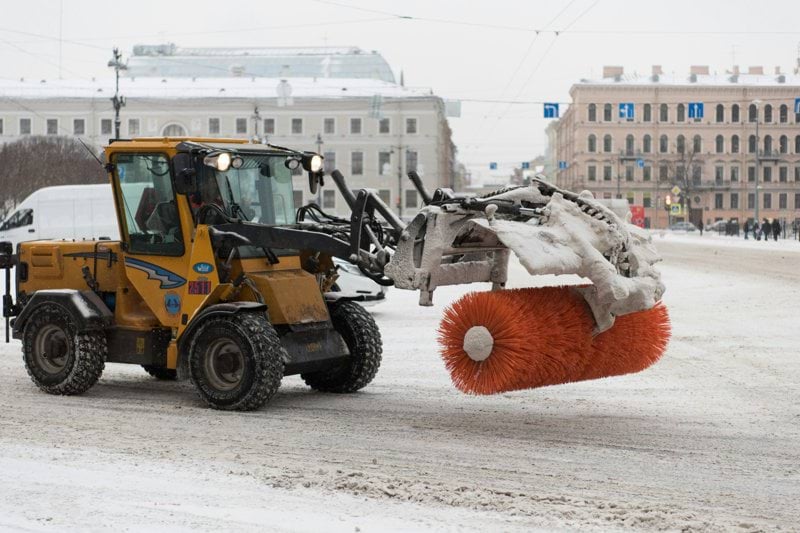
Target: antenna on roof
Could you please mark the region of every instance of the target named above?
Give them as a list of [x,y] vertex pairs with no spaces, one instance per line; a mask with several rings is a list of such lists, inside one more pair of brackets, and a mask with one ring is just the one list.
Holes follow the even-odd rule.
[[77,139],[92,156],[98,163],[101,167],[105,168],[105,166],[101,160],[91,149],[80,137],[76,137]]

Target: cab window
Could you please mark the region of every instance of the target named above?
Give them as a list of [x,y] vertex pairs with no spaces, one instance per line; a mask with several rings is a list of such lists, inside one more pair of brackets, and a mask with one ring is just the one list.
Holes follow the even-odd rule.
[[33,209],[22,209],[12,214],[0,227],[0,231],[5,231],[34,224],[33,223]]
[[123,211],[122,218],[126,226],[129,251],[135,253],[162,255],[182,255],[184,251],[180,222],[172,183],[168,157],[163,154],[115,154],[114,161],[122,199]]

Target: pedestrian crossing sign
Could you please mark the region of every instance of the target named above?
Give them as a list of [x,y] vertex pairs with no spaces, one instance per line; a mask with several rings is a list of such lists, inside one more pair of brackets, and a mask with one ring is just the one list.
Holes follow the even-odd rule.
[[670,207],[670,214],[673,215],[681,215],[681,205],[679,204],[671,204]]

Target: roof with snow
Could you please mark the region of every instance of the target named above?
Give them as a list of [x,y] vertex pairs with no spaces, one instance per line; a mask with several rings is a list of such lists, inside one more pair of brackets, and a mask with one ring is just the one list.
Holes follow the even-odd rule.
[[714,88],[727,87],[757,86],[792,87],[800,86],[800,75],[792,74],[759,74],[726,72],[722,74],[680,74],[672,73],[647,75],[637,74],[621,74],[593,80],[582,79],[574,85],[579,86],[598,86],[602,85],[625,86],[693,86]]
[[[251,98],[366,98],[378,96],[385,98],[435,98],[431,89],[406,87],[392,83],[371,79],[300,78],[292,79],[264,78],[151,78],[120,79],[120,93],[129,99]],[[86,80],[16,80],[0,79],[0,99],[106,99],[111,97],[115,90],[113,78]]]
[[133,49],[133,55],[128,59],[126,77],[226,77],[230,76],[284,78],[330,78],[369,79],[395,83],[395,77],[387,61],[377,51],[365,51],[357,47],[263,47],[241,48],[184,48],[172,44],[160,45],[136,45]]

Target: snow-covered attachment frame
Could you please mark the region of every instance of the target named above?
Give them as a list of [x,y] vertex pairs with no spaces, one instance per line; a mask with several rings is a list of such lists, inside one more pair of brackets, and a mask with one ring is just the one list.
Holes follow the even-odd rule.
[[439,286],[477,282],[491,282],[496,290],[505,286],[510,249],[530,274],[578,275],[592,282],[579,289],[590,307],[596,323],[596,334],[609,329],[614,323],[614,317],[652,308],[664,293],[664,287],[654,266],[660,259],[647,233],[623,220],[586,191],[578,194],[556,188],[537,175],[528,186],[509,187],[481,197],[459,197],[447,189],[439,189],[431,196],[424,189],[417,175],[411,177],[427,204],[400,235],[395,251],[383,272],[399,288],[420,290],[420,305],[431,305],[433,291]]

